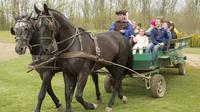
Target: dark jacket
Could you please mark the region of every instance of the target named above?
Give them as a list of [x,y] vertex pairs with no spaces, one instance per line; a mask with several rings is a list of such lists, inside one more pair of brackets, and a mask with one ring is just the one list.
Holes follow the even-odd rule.
[[168,43],[169,39],[169,38],[168,34],[166,30],[162,28],[160,29],[155,28],[151,30],[150,36],[153,44],[157,45],[158,43],[162,43],[162,42],[166,44]]

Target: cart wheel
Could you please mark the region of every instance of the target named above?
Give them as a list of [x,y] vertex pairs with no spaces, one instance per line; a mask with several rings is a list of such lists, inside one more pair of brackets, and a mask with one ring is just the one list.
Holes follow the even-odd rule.
[[166,91],[166,83],[164,77],[162,75],[156,74],[158,75],[154,75],[151,79],[151,88],[152,96],[156,98],[159,98],[164,96]]
[[181,75],[185,75],[186,71],[185,68],[185,64],[183,63],[179,63],[178,66],[179,74]]
[[105,76],[104,86],[105,90],[107,93],[111,93],[113,91],[112,82],[113,84],[112,78],[108,75]]

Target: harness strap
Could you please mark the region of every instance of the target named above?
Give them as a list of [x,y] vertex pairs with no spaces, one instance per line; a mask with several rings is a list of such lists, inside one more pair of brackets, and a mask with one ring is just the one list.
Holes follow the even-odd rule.
[[52,38],[50,37],[43,37],[39,39],[43,40],[52,40]]
[[46,61],[39,63],[38,65],[30,66],[28,71],[26,72],[28,73],[35,69],[36,69],[42,66],[50,63],[56,60],[56,56],[53,56],[53,57],[49,59]]
[[100,49],[97,41],[97,37],[92,33],[89,33],[91,38],[93,39],[95,45],[96,55],[99,57],[101,57],[101,55],[100,52],[101,54]]
[[[101,58],[101,54],[99,46],[97,41],[97,37],[92,33],[89,33],[90,36],[93,40],[95,45],[96,55],[98,59]],[[95,61],[95,63],[91,71],[94,71],[95,67],[96,67],[97,61]]]
[[[41,66],[37,68],[44,69],[49,69],[56,70],[60,70],[60,67],[52,66]],[[33,68],[35,66],[29,65],[28,68]]]
[[87,52],[75,51],[70,51],[72,52],[67,52],[60,55],[59,58],[83,58],[88,59],[94,61],[98,61],[99,58],[96,56],[92,54]]
[[[81,51],[83,51],[83,48],[81,35],[78,35],[79,40],[81,48]],[[78,28],[76,28],[76,34],[80,34],[80,32]]]

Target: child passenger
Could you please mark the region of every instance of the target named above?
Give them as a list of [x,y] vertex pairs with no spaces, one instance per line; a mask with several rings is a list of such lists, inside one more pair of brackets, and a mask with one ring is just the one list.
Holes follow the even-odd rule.
[[147,47],[149,42],[148,38],[145,34],[145,29],[141,28],[139,31],[139,33],[140,34],[136,35],[137,36],[133,38],[133,42],[136,44],[133,46],[133,50],[132,53],[135,54],[136,54],[136,50],[139,49],[139,54],[143,54],[143,49]]

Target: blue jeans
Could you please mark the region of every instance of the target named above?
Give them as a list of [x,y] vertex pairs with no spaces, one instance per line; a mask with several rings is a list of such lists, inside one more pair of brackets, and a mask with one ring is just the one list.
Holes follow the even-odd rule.
[[160,45],[150,44],[150,48],[152,55],[152,65],[154,66],[156,63],[157,58],[158,50],[160,47]]

